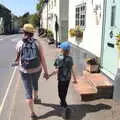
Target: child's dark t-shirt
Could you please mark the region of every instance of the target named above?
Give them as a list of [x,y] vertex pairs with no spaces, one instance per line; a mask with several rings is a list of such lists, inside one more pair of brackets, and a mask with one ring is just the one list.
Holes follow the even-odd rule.
[[67,56],[59,55],[56,59],[54,65],[58,70],[58,76],[57,74],[58,80],[63,81],[67,81],[71,79],[71,73],[73,64],[73,60],[71,56]]

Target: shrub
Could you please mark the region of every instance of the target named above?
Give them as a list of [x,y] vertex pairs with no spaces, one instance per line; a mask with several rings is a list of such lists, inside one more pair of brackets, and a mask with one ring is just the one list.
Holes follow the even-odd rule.
[[51,30],[47,30],[47,35],[48,39],[49,37],[53,37],[53,32]]

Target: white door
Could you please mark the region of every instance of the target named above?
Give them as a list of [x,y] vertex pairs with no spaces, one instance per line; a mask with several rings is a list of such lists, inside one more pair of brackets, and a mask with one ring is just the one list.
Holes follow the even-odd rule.
[[103,30],[103,36],[102,41],[103,39],[102,55],[102,71],[107,75],[114,80],[117,70],[118,64],[118,55],[116,47],[116,40],[115,35],[120,32],[120,1],[118,0],[104,0],[105,4],[104,9],[104,19],[103,24],[104,22],[103,27],[104,27]]

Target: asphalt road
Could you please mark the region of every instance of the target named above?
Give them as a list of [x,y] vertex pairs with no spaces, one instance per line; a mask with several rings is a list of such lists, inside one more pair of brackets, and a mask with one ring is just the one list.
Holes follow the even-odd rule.
[[14,69],[15,68],[11,67],[11,63],[14,61],[16,54],[15,46],[18,40],[20,40],[22,36],[21,34],[15,34],[11,35],[0,35],[0,107],[3,101],[4,95],[5,97],[6,91],[7,89],[11,78],[13,73]]

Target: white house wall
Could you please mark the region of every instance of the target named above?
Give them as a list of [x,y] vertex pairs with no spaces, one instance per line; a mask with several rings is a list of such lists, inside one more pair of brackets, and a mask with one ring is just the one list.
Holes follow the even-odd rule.
[[69,17],[68,19],[69,13],[68,15],[69,5],[69,0],[61,0],[60,3],[60,31],[59,31],[61,35],[60,38],[61,42],[64,41],[68,40],[68,21]]
[[[55,36],[56,32],[55,34],[55,27],[56,15],[58,18],[58,24],[59,22],[59,0],[56,0],[56,6],[55,4],[55,0],[50,0],[48,3],[48,17],[52,15],[52,18],[48,18],[48,29],[52,30],[54,34],[54,39],[56,39]],[[59,41],[59,37],[58,35],[58,39]],[[53,2],[53,7],[52,5]]]
[[[55,25],[56,17],[57,15],[57,21],[59,25],[58,37],[58,41],[61,42],[67,40],[68,40],[68,34],[67,36],[68,30],[68,8],[69,4],[67,3],[70,1],[66,0],[56,0],[56,7],[55,5],[54,7],[54,2],[55,0],[50,0],[48,4],[48,12],[49,15],[48,16],[51,14],[53,15],[53,18],[49,19],[48,20],[48,26],[49,26],[48,28],[53,31],[55,40],[56,38]],[[50,7],[49,6],[51,6],[52,4],[53,2],[53,7],[52,8]]]
[[41,19],[42,24],[41,22],[43,28],[47,29],[47,5],[44,5],[42,13],[42,21]]
[[[71,38],[69,34],[69,41],[78,46],[86,50],[99,57],[100,57],[101,51],[101,43],[102,27],[102,18],[103,14],[102,16],[103,10],[103,0],[93,0],[94,3],[99,3],[97,2],[101,3],[101,18],[99,19],[99,23],[97,26],[96,20],[96,16],[94,12],[93,13],[94,4],[92,4],[92,0],[83,0],[86,1],[87,8],[86,13],[86,25],[85,30],[83,35],[83,39],[81,43],[78,45],[75,39],[76,38]],[[74,28],[75,28],[75,10],[76,6],[82,3],[84,1],[82,0],[75,0],[73,3],[73,0],[70,0],[69,3],[69,29]]]
[[[54,39],[56,40],[56,36],[55,27],[56,16],[57,16],[57,20],[59,27],[58,36],[57,40],[58,38],[58,42],[59,42],[63,41],[68,40],[68,12],[69,0],[56,0],[56,6],[55,4],[55,0],[49,0],[48,3],[48,29],[53,31],[54,35]],[[44,28],[47,28],[47,5],[45,4],[43,8],[42,15],[42,25],[43,23],[42,27]]]

